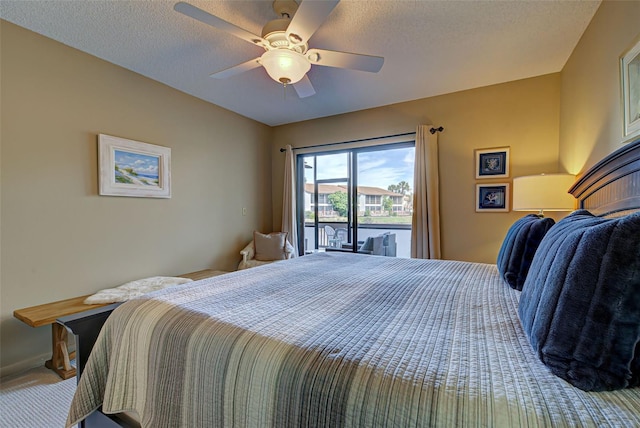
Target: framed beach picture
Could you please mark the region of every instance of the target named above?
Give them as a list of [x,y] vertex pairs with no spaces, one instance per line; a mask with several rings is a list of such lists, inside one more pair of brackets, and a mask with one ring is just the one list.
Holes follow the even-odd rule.
[[635,45],[622,56],[620,61],[624,119],[624,140],[629,139],[640,134],[640,40],[638,40]]
[[505,178],[509,176],[509,147],[501,147],[497,148],[477,149],[475,151],[476,179],[489,178]]
[[509,183],[495,183],[493,184],[476,184],[476,212],[509,212]]
[[171,175],[170,166],[171,148],[100,134],[99,139],[99,195],[139,197],[171,198]]

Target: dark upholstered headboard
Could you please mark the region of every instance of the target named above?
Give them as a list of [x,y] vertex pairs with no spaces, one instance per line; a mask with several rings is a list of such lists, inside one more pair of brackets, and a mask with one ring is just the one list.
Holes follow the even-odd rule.
[[579,207],[589,210],[595,215],[601,216],[616,217],[628,214],[635,211],[640,210],[640,138],[631,143],[627,144],[609,155],[584,173],[568,191],[578,199]]

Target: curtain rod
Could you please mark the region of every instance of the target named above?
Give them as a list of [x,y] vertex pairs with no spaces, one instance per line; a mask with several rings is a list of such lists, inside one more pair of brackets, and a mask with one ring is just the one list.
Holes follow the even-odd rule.
[[[363,142],[367,141],[371,141],[388,138],[399,137],[404,136],[415,135],[417,132],[406,132],[408,133],[403,133],[391,135],[376,137],[367,138],[348,141],[323,144],[314,145],[299,147],[295,147],[291,150],[298,150],[311,148],[322,147],[345,144]],[[429,130],[431,134],[444,131],[444,128],[441,126],[437,128],[433,127]],[[280,148],[281,153],[287,150],[284,148]]]

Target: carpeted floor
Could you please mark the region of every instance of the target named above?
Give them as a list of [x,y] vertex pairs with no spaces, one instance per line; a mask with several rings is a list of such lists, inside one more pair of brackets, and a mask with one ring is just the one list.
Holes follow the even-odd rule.
[[51,370],[42,367],[32,369],[21,374],[0,379],[0,428],[61,428],[65,425],[67,414],[76,386],[76,377],[64,381]]

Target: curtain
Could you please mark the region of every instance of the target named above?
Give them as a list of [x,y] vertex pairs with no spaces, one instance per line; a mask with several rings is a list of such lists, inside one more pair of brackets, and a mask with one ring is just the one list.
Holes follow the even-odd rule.
[[284,179],[283,200],[282,224],[281,231],[288,233],[288,241],[294,248],[293,257],[297,257],[299,253],[298,250],[298,242],[296,222],[295,177],[295,161],[291,145],[286,146]]
[[415,147],[414,188],[411,245],[411,258],[436,259],[441,259],[440,238],[439,205],[438,137],[438,133],[430,133],[431,126],[425,125],[418,125],[416,133]]

